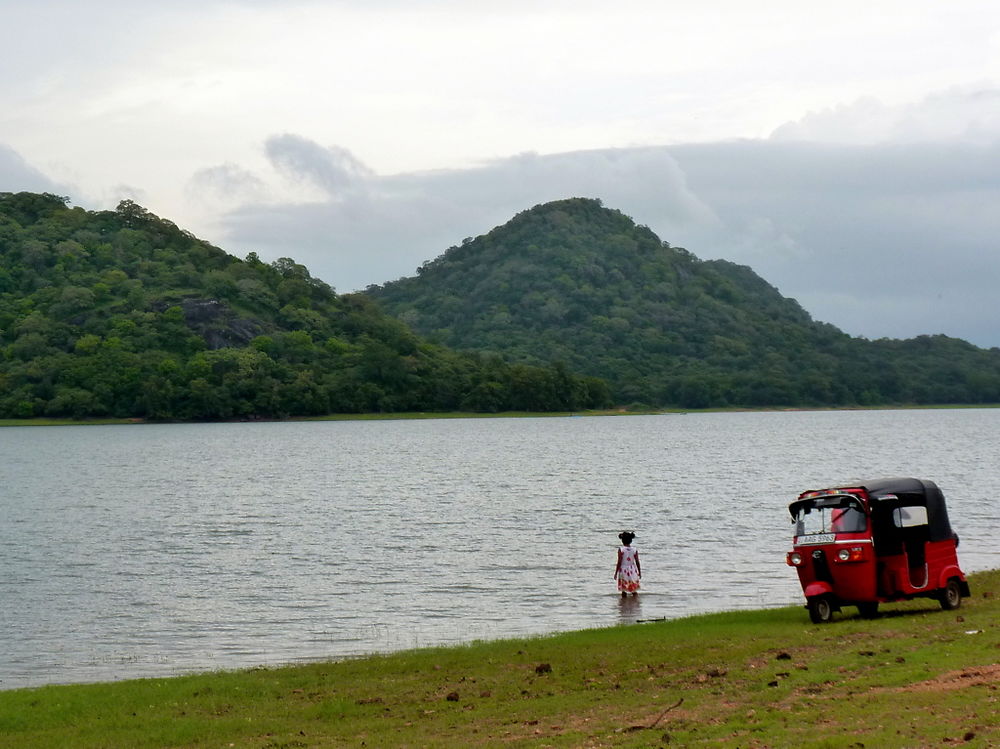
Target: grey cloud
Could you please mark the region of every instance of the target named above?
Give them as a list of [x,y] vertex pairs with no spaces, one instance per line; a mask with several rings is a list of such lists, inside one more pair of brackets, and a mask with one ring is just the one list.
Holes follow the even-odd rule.
[[[754,142],[756,143],[679,147],[672,152],[687,173],[693,190],[717,210],[723,223],[720,230],[698,229],[690,234],[691,249],[701,256],[723,257],[749,265],[785,293],[798,299],[817,319],[833,323],[854,334],[872,337],[908,337],[924,333],[943,333],[965,338],[981,345],[1000,345],[1000,334],[995,325],[1000,309],[993,287],[1000,272],[1000,216],[992,209],[1000,195],[1000,146],[958,144],[871,146],[862,147]],[[747,244],[748,227],[763,219],[780,230],[796,251],[783,253],[767,242]]]
[[[414,273],[417,267],[467,236],[482,234],[532,205],[569,196],[599,197],[610,207],[630,207],[636,216],[657,216],[674,226],[714,223],[713,213],[686,188],[684,177],[669,153],[662,150],[653,152],[595,151],[549,156],[526,154],[468,169],[377,177],[364,170],[355,170],[354,174],[366,174],[364,190],[339,191],[335,198],[321,203],[251,204],[226,215],[223,223],[229,239],[239,247],[238,254],[254,249],[263,257],[294,256],[315,274],[340,290],[355,290]],[[316,168],[321,175],[328,169],[327,155],[331,150],[312,145],[321,162]],[[299,138],[292,149],[297,158],[310,152],[310,146]]]
[[251,172],[231,163],[227,163],[198,170],[187,183],[186,190],[190,198],[200,201],[208,199],[231,205],[264,199],[268,191],[263,180]]
[[70,190],[67,186],[58,183],[48,177],[25,161],[16,151],[4,144],[0,144],[0,191],[9,192],[29,191],[36,192],[47,192],[59,194],[68,194]]
[[[724,258],[749,266],[820,319],[854,334],[874,338],[943,333],[984,345],[1000,345],[1000,305],[993,287],[1000,274],[1000,213],[993,210],[1000,195],[1000,146],[954,143],[850,146],[772,140],[579,152],[544,156],[526,154],[466,169],[378,177],[346,160],[351,179],[364,181],[364,190],[340,190],[334,198],[319,203],[247,204],[225,216],[224,225],[233,252],[257,251],[264,257],[293,256],[339,290],[353,290],[413,273],[417,267],[467,236],[479,235],[537,203],[574,196],[594,197],[647,225],[672,244],[685,247],[703,259]],[[299,139],[282,141],[299,160],[314,152],[319,164],[287,161],[320,184],[335,185],[339,153]]]
[[283,134],[268,138],[265,144],[266,155],[277,170],[293,180],[306,182],[318,187],[331,196],[337,196],[348,190],[357,188],[373,176],[372,171],[345,149],[338,146],[324,147],[310,140],[294,134]]

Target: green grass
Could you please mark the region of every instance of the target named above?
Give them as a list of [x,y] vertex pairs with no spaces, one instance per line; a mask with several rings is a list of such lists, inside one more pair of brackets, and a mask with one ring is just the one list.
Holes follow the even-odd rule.
[[85,419],[83,420],[48,418],[33,418],[31,419],[0,419],[0,427],[23,426],[62,426],[120,424],[132,424],[143,423],[141,419],[122,418]]
[[[665,413],[671,413],[665,410],[633,411],[635,410],[610,409],[602,410],[567,412],[508,412],[490,413],[468,412],[411,412],[389,413],[337,414],[320,416],[296,417],[287,419],[287,421],[348,421],[391,420],[450,419],[485,418],[526,418],[549,417],[639,415]],[[35,418],[31,419],[0,419],[0,427],[13,426],[47,426],[158,423],[136,418],[115,418],[78,420],[49,418]],[[243,421],[239,417],[222,421]],[[261,421],[283,421],[280,419],[265,419]]]
[[91,685],[56,686],[0,692],[0,747],[217,747],[463,746],[642,747],[650,746],[837,747],[991,746],[1000,744],[1000,726],[996,726],[1000,681],[1000,650],[1000,570],[971,576],[973,594],[958,611],[944,612],[931,600],[885,606],[881,617],[865,621],[849,610],[827,625],[812,625],[802,607],[726,613],[539,637],[406,652],[338,662]]
[[[778,412],[812,410],[825,411],[848,410],[930,410],[999,408],[1000,404],[974,404],[950,405],[893,405],[854,407],[764,407],[758,408],[726,407],[702,409],[656,408],[616,408],[601,410],[566,412],[507,412],[491,413],[469,412],[420,412],[337,414],[291,418],[287,421],[342,421],[501,418],[525,418],[587,416],[607,416],[708,413]],[[0,419],[0,427],[15,426],[47,426],[156,423],[137,418],[109,418],[80,420],[56,418],[34,418],[30,419]],[[263,421],[282,421],[279,419],[267,419]],[[242,421],[238,417],[227,421]]]

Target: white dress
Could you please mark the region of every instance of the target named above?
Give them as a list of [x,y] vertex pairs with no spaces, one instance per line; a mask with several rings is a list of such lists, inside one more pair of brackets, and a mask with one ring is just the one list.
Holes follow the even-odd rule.
[[638,552],[636,548],[629,546],[622,546],[618,549],[621,556],[621,561],[617,575],[617,584],[619,592],[627,592],[629,593],[638,591],[640,587],[640,580],[637,559]]

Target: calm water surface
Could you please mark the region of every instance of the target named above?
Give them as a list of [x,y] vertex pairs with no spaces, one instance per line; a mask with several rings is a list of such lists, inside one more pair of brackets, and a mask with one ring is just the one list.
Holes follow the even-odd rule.
[[[291,662],[474,640],[615,624],[708,611],[799,603],[801,597],[794,573],[783,563],[791,535],[785,507],[800,491],[852,478],[909,474],[934,479],[946,493],[965,571],[1000,567],[994,540],[1000,517],[991,489],[999,484],[1000,410],[703,414],[623,417],[10,428],[0,430],[0,688],[174,674],[189,671]],[[642,596],[621,603],[612,579],[618,531],[635,529],[644,571]]]

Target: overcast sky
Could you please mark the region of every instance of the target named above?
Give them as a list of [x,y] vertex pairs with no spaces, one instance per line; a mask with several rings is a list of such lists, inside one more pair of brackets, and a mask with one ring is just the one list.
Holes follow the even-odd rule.
[[985,346],[1000,346],[1000,110],[1000,7],[994,1],[764,2],[641,0],[620,3],[426,0],[229,0],[120,1],[0,0],[0,191],[51,190],[87,208],[110,208],[126,197],[242,258],[252,249],[268,260],[290,255],[341,292],[413,274],[420,263],[540,202],[574,196],[597,197],[703,259],[722,258],[750,266],[819,319],[868,338],[944,333]]

